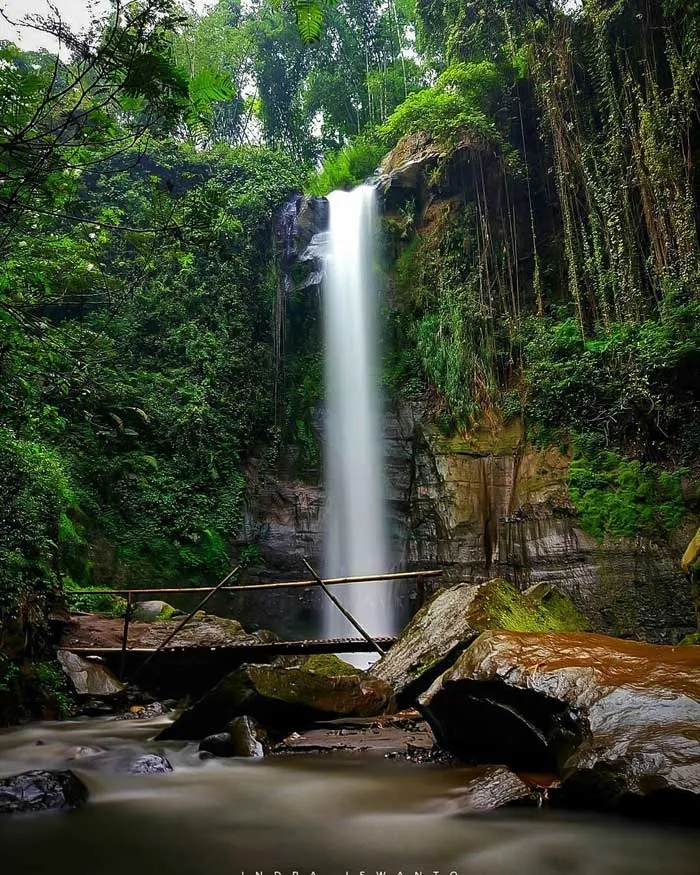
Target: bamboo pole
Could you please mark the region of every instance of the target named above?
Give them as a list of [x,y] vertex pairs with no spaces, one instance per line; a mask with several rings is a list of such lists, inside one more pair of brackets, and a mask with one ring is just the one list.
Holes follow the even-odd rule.
[[127,595],[127,603],[124,616],[124,623],[121,650],[119,674],[119,680],[124,681],[125,670],[126,652],[128,644],[128,635],[129,625],[133,609],[133,594],[130,590]]
[[155,650],[151,656],[142,664],[134,676],[138,676],[155,655],[167,646],[174,638],[204,605],[240,570],[241,566],[238,565],[215,587],[209,591],[207,595],[202,599],[194,609],[190,612]]
[[328,597],[335,605],[340,610],[343,615],[372,647],[378,652],[380,656],[384,656],[384,652],[376,642],[364,629],[359,623],[345,608],[330,591],[327,586],[307,560],[303,557],[303,562],[314,578],[316,582],[323,590]]
[[[353,584],[391,580],[411,579],[421,577],[435,577],[444,574],[442,569],[408,572],[395,572],[378,575],[372,575],[323,579],[325,585]],[[129,593],[138,594],[178,594],[210,592],[210,587],[196,587],[109,589],[79,589],[67,591],[63,594],[68,597],[73,594],[99,594],[124,595]],[[220,591],[230,592],[235,591],[247,591],[283,588],[299,588],[317,585],[316,579],[311,579],[283,582],[243,584],[221,587]]]

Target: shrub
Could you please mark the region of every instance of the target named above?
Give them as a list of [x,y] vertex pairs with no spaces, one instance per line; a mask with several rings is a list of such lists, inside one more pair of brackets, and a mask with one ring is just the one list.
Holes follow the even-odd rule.
[[353,140],[337,152],[327,155],[324,159],[322,168],[311,175],[304,186],[308,195],[325,196],[331,191],[352,189],[373,175],[385,152],[384,146],[370,137],[364,136]]
[[406,134],[424,132],[446,146],[454,145],[466,136],[501,140],[491,112],[493,100],[504,83],[503,74],[493,62],[483,61],[479,63],[461,63],[450,66],[438,79],[434,86],[413,93],[399,106],[378,130],[387,146],[392,147]]

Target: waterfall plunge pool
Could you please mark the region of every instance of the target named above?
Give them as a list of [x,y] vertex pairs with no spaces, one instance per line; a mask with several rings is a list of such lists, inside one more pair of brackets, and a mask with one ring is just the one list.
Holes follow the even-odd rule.
[[[700,833],[607,819],[554,814],[541,810],[504,810],[486,815],[452,816],[448,802],[464,781],[469,769],[413,765],[391,761],[335,758],[313,755],[257,760],[199,759],[195,744],[150,742],[167,720],[147,721],[93,719],[37,724],[0,733],[0,776],[6,776],[30,769],[72,767],[90,789],[88,804],[74,811],[0,817],[1,870],[11,875],[121,875],[131,871],[177,875],[343,875],[411,875],[415,873],[447,875],[696,875],[700,858]],[[170,774],[142,776],[114,774],[91,765],[89,759],[69,760],[77,746],[122,751],[165,753],[175,769]]]

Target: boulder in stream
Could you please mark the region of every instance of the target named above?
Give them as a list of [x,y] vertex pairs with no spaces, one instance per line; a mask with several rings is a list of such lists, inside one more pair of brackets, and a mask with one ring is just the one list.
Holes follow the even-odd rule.
[[159,735],[159,739],[200,739],[220,730],[236,717],[247,715],[253,717],[271,734],[283,735],[290,730],[305,727],[317,720],[343,716],[374,716],[385,712],[391,705],[391,690],[384,681],[370,677],[334,656],[311,656],[292,665],[284,660],[273,664],[245,665],[227,675],[193,706],[185,711]]
[[430,807],[436,809],[441,813],[454,814],[468,814],[488,811],[503,807],[516,806],[534,806],[538,804],[538,794],[521,778],[505,766],[480,766],[464,771],[464,784],[450,790],[446,797]]
[[200,752],[207,752],[216,757],[241,757],[262,758],[269,746],[269,741],[265,732],[254,719],[248,716],[240,716],[231,721],[228,727],[228,731],[208,736],[201,741],[198,748]]
[[78,696],[87,696],[99,699],[119,695],[125,690],[125,686],[99,661],[92,659],[86,659],[68,650],[57,650],[57,657],[60,664]]
[[653,645],[590,634],[532,634],[503,631],[484,632],[418,700],[440,743],[464,759],[482,762],[503,762],[513,768],[528,771],[557,771],[562,776],[564,797],[571,804],[683,819],[700,815],[700,648]]
[[11,814],[75,808],[85,802],[88,795],[86,787],[70,770],[56,771],[34,770],[0,780],[0,814]]
[[499,578],[477,585],[465,583],[440,592],[416,614],[387,653],[369,669],[370,675],[387,682],[392,688],[400,705],[406,705],[427,687],[456,660],[459,655],[483,631],[502,628],[524,631],[580,631],[586,628],[586,622],[570,601],[551,586],[542,583],[522,593],[511,582]]

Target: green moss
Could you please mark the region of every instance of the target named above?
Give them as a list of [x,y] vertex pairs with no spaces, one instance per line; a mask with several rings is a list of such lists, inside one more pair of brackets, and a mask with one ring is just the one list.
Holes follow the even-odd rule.
[[176,613],[176,609],[172,606],[166,603],[159,614],[155,617],[155,621],[164,621],[168,620]]
[[680,641],[679,646],[700,646],[700,632],[696,632],[690,634],[686,636]]
[[497,628],[519,632],[568,632],[587,631],[588,623],[569,599],[546,585],[536,587],[522,594],[510,581],[501,580],[498,587],[490,588],[488,600],[484,606],[485,618],[485,628]]
[[679,525],[688,511],[681,487],[682,470],[669,473],[652,464],[643,464],[637,460],[626,459],[608,450],[600,448],[600,444],[588,435],[576,441],[576,455],[570,466],[569,481],[570,496],[578,511],[582,528],[599,541],[645,536],[652,538],[663,537]]
[[319,654],[310,656],[304,661],[300,667],[307,671],[328,676],[333,676],[354,675],[359,673],[358,669],[333,654]]

